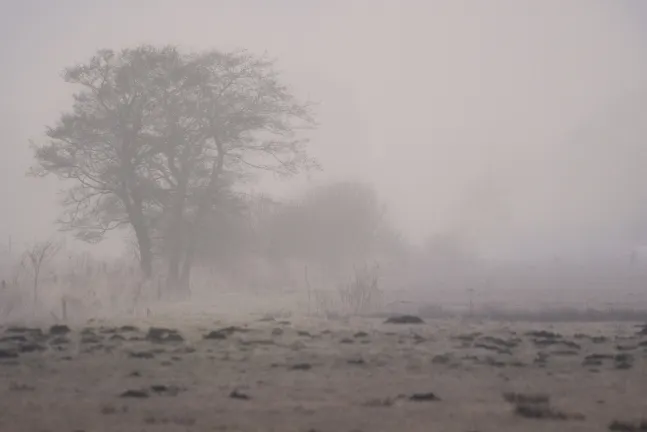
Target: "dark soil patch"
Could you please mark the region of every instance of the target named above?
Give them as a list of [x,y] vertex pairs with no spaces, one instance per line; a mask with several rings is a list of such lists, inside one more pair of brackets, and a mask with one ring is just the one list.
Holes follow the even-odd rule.
[[84,344],[95,344],[103,342],[102,341],[102,337],[98,336],[93,333],[86,333],[81,335],[81,343]]
[[617,353],[614,358],[615,364],[615,368],[622,370],[631,369],[633,366],[635,358],[632,354],[628,353]]
[[249,329],[242,327],[234,326],[231,326],[216,330],[221,333],[225,334],[229,336],[234,334],[235,333],[246,333],[250,331]]
[[23,335],[10,335],[12,336],[7,336],[0,338],[0,343],[3,342],[15,342],[19,343],[22,342],[26,342],[29,340]]
[[28,334],[33,337],[41,337],[44,335],[42,329],[38,328],[23,327],[17,326],[12,326],[14,327],[10,327],[5,330],[6,333],[24,333]]
[[203,336],[203,339],[208,340],[222,340],[227,339],[228,335],[224,333],[219,330],[214,330]]
[[574,335],[574,339],[579,340],[584,340],[589,339],[592,343],[599,344],[608,342],[608,338],[605,336],[592,336],[584,334],[578,333]]
[[182,342],[184,339],[183,337],[177,330],[173,329],[158,327],[151,327],[146,335],[146,339],[152,342],[157,343]]
[[634,361],[634,357],[632,354],[628,353],[619,353],[614,356],[614,360],[617,362],[632,362]]
[[129,353],[130,358],[145,359],[153,359],[156,355],[152,352],[148,351],[145,351],[141,352],[133,352]]
[[492,336],[486,336],[481,339],[486,343],[495,345],[500,347],[504,347],[508,349],[512,349],[518,346],[521,342],[521,340],[517,338],[508,339],[504,339]]
[[538,352],[533,362],[535,364],[541,366],[545,366],[549,358],[549,354],[544,352]]
[[584,420],[584,415],[577,413],[567,413],[550,406],[550,396],[542,393],[522,393],[508,392],[503,394],[504,400],[514,406],[514,414],[520,417],[531,419],[562,420]]
[[606,360],[612,360],[616,357],[615,356],[614,354],[610,354],[592,353],[594,354],[587,355],[584,360],[601,360],[599,361]]
[[611,431],[630,432],[647,432],[647,418],[642,420],[629,421],[621,420],[615,420],[610,423],[607,429]]
[[292,370],[297,370],[304,371],[312,369],[312,365],[308,363],[300,363],[290,366],[291,371]]
[[421,402],[423,402],[440,401],[441,399],[434,394],[436,393],[431,392],[428,392],[424,393],[418,393],[412,394],[409,398],[410,401]]
[[537,331],[529,331],[525,333],[526,336],[535,337],[533,338],[550,339],[562,339],[562,335],[559,334],[554,332],[544,330],[541,330]]
[[637,349],[638,347],[638,345],[617,345],[616,348],[619,351],[632,351]]
[[615,364],[615,368],[619,370],[625,370],[630,369],[633,367],[633,363],[627,362],[619,362]]
[[19,356],[18,352],[14,349],[12,349],[0,348],[0,359],[11,359],[16,358]]
[[45,346],[39,344],[34,342],[29,342],[18,345],[18,350],[22,353],[42,352],[46,350]]
[[175,386],[170,386],[158,384],[154,385],[150,386],[151,391],[155,393],[155,394],[169,396],[176,396],[183,390],[179,387]]
[[505,392],[502,396],[505,401],[512,404],[546,404],[550,403],[550,397],[548,394],[540,393],[527,393]]
[[57,336],[50,341],[50,344],[55,346],[66,345],[70,343],[70,340],[64,336]]
[[582,348],[580,345],[573,341],[561,339],[543,338],[545,339],[533,339],[534,344],[539,347],[543,347],[559,345],[569,348],[578,350]]
[[588,358],[588,357],[583,360],[582,365],[582,366],[587,367],[593,367],[602,366],[604,362],[600,359],[596,358]]
[[453,360],[453,356],[450,354],[440,354],[435,356],[431,359],[432,364],[448,364]]
[[230,398],[240,400],[250,400],[251,398],[250,396],[237,390],[233,390],[229,395]]
[[489,356],[479,360],[479,364],[483,364],[492,367],[502,368],[506,366],[507,365],[506,363],[502,361]]
[[499,354],[504,354],[511,355],[512,353],[509,349],[505,348],[502,348],[498,346],[497,346],[478,342],[473,345],[474,348],[479,348],[495,352]]
[[473,333],[458,335],[451,338],[462,342],[466,342],[470,343],[474,341],[474,340],[482,335],[483,334],[479,332],[475,332]]
[[124,391],[120,396],[122,398],[147,398],[149,397],[149,393],[147,391],[143,390],[137,390],[132,389]]
[[550,352],[551,355],[560,356],[578,356],[579,354],[579,352],[574,350],[555,350]]
[[585,419],[583,415],[578,413],[567,413],[557,409],[548,405],[536,404],[519,404],[515,406],[514,413],[519,416],[524,418],[535,419],[558,420],[583,420]]
[[418,316],[412,315],[400,315],[398,316],[393,316],[386,319],[384,323],[391,324],[424,324],[424,320]]
[[71,332],[70,328],[66,325],[54,325],[50,327],[49,332],[50,335],[65,335]]

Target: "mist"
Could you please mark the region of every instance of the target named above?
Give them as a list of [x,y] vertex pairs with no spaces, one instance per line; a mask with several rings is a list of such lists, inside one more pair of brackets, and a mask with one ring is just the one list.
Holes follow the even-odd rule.
[[[414,243],[434,233],[456,231],[484,255],[513,258],[590,253],[615,253],[641,246],[645,208],[642,142],[646,63],[639,2],[575,1],[520,2],[501,0],[487,6],[446,1],[422,2],[315,2],[304,5],[286,1],[272,4],[194,1],[190,7],[171,2],[139,2],[136,7],[119,1],[91,8],[81,2],[69,1],[55,7],[41,1],[12,5],[4,16],[3,58],[7,67],[3,72],[5,149],[2,166],[6,179],[2,191],[4,201],[13,203],[2,215],[3,236],[22,242],[51,233],[57,213],[55,193],[61,185],[23,178],[31,157],[27,141],[40,139],[44,124],[51,124],[70,99],[70,89],[59,79],[62,68],[82,61],[100,47],[120,48],[139,43],[175,44],[192,49],[241,47],[277,58],[286,81],[302,96],[318,102],[319,128],[314,135],[312,149],[325,169],[312,180],[356,178],[374,183],[397,224]],[[258,187],[286,197],[307,186],[307,178],[289,182],[268,180]]]
[[647,327],[647,3],[643,0],[271,0],[3,1],[0,16],[0,129],[2,133],[0,211],[0,430],[249,430],[430,430],[540,430],[556,420],[564,430],[645,430]]
[[[316,126],[307,131],[308,152],[323,168],[280,179],[276,172],[261,172],[236,190],[257,197],[246,216],[212,216],[223,225],[202,236],[208,238],[195,279],[209,290],[213,284],[238,289],[251,286],[304,288],[303,266],[322,288],[338,286],[370,262],[380,262],[383,287],[395,293],[394,297],[464,302],[465,289],[493,290],[570,289],[607,290],[612,284],[626,292],[639,290],[644,271],[642,250],[647,234],[646,150],[643,150],[647,59],[645,51],[647,12],[638,1],[523,2],[500,0],[485,5],[452,1],[274,3],[193,1],[190,8],[171,1],[114,2],[91,8],[79,1],[68,1],[54,8],[44,1],[12,6],[4,17],[2,50],[7,66],[0,81],[5,100],[2,119],[6,151],[0,163],[7,179],[0,190],[8,207],[1,215],[4,279],[16,279],[15,266],[24,254],[54,236],[65,241],[65,254],[50,266],[65,273],[89,259],[133,264],[133,232],[121,229],[101,234],[101,241],[80,241],[67,232],[60,232],[61,194],[70,183],[24,175],[34,164],[33,148],[46,142],[45,132],[71,105],[74,88],[61,79],[63,69],[84,63],[101,48],[120,50],[146,44],[157,46],[173,45],[185,52],[245,50],[274,59],[282,81],[297,98],[311,103]],[[251,235],[237,217],[256,228]],[[369,239],[367,226],[380,235]]]

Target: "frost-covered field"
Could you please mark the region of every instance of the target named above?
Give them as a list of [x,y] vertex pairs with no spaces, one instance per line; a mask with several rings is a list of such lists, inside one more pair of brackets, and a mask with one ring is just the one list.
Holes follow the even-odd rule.
[[430,320],[420,324],[386,324],[383,318],[316,318],[287,313],[264,314],[233,307],[239,300],[211,312],[192,313],[179,307],[153,311],[150,316],[131,320],[93,321],[80,326],[27,328],[4,326],[0,331],[0,431],[120,431],[461,431],[589,431],[623,427],[615,430],[638,430],[641,415],[647,417],[647,332],[635,323],[513,324],[452,319]]

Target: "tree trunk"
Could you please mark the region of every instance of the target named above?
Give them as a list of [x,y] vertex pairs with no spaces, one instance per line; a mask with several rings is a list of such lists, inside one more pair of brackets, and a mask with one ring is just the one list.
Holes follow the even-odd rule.
[[180,273],[180,266],[181,246],[178,244],[172,244],[168,259],[168,264],[166,285],[167,291],[176,291],[179,283]]
[[187,249],[184,260],[182,264],[178,289],[180,290],[182,296],[187,298],[190,297],[190,293],[191,273],[193,265],[194,255],[194,246],[192,242],[191,244],[187,245]]
[[[216,190],[221,173],[223,169],[224,159],[224,150],[222,144],[214,137],[218,150],[218,158],[211,171],[209,183],[203,193],[192,222],[186,225],[186,229],[181,232],[185,235],[180,236],[183,244],[178,249],[184,252],[184,260],[180,264],[180,260],[176,260],[174,270],[177,283],[176,288],[183,298],[190,296],[190,291],[191,273],[199,240],[199,232],[203,224],[209,213],[211,206],[211,194]],[[181,196],[186,196],[186,184],[184,184],[183,195]],[[181,202],[183,211],[185,200]]]
[[33,300],[34,306],[36,306],[38,302],[38,294],[39,274],[40,270],[37,268],[35,268],[34,271],[33,292]]
[[152,253],[151,249],[150,244],[146,247],[140,251],[140,267],[146,279],[152,278]]
[[171,212],[170,224],[167,229],[166,244],[168,258],[167,291],[172,292],[176,292],[180,290],[181,280],[181,272],[182,256],[188,244],[186,237],[184,216],[186,203],[187,187],[187,179],[184,177],[179,179],[175,198]]
[[133,176],[134,175],[131,167],[127,166],[124,170],[123,175],[127,179],[130,189],[125,185],[120,197],[126,208],[130,223],[134,230],[137,239],[139,251],[140,267],[146,278],[149,279],[152,275],[152,261],[153,257],[151,236],[143,210],[143,202],[142,195]]
[[190,296],[190,291],[191,273],[196,253],[197,245],[199,241],[199,235],[198,231],[207,215],[208,211],[203,202],[197,210],[193,223],[187,227],[183,244],[184,258],[181,263],[178,260],[177,275],[177,289],[181,296],[185,298]]
[[177,289],[177,285],[180,277],[180,269],[183,251],[186,241],[183,237],[183,212],[181,208],[180,211],[176,211],[172,221],[170,225],[166,241],[166,245],[168,257],[168,262],[167,285],[168,289],[173,291]]
[[[168,260],[168,272],[166,282],[166,291],[170,294],[173,299],[187,299],[190,295],[190,278],[191,263],[192,258],[186,252],[183,260],[181,259],[183,254],[181,253],[173,253]],[[179,247],[175,247],[173,248],[180,249]]]
[[168,264],[167,289],[177,294],[182,298],[190,297],[190,277],[196,251],[196,244],[198,240],[198,231],[210,208],[210,195],[214,191],[223,168],[224,158],[224,151],[222,145],[216,140],[219,152],[217,161],[212,168],[209,182],[198,204],[195,215],[192,221],[185,221],[185,212],[188,187],[188,169],[186,165],[189,155],[185,154],[180,166],[175,201],[171,210],[171,223],[166,240],[168,244]]
[[166,286],[168,292],[173,293],[174,297],[186,298],[189,292],[190,282],[190,274],[193,260],[192,245],[186,239],[182,239],[171,244],[168,259],[168,270]]
[[137,212],[133,215],[132,225],[134,229],[138,243],[140,264],[141,269],[147,279],[152,276],[152,244],[149,232],[145,225],[143,215]]

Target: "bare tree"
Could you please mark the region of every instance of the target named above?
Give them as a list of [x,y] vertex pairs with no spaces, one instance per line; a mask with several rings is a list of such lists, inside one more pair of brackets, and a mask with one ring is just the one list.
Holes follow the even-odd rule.
[[306,153],[307,140],[296,136],[297,131],[315,126],[308,104],[299,102],[280,81],[271,61],[242,52],[223,53],[218,51],[184,54],[172,47],[160,48],[143,46],[118,52],[102,49],[88,63],[68,69],[65,74],[66,81],[81,87],[75,97],[72,112],[64,115],[56,126],[48,130],[49,143],[35,148],[37,164],[32,174],[43,176],[49,174],[74,181],[64,200],[63,228],[75,231],[78,237],[87,241],[100,241],[108,230],[130,226],[137,240],[141,268],[147,276],[151,275],[156,239],[164,243],[162,250],[168,260],[168,285],[186,286],[202,227],[214,209],[243,182],[253,180],[253,171],[265,171],[288,176],[318,166]]
[[330,275],[343,268],[349,268],[354,264],[366,261],[388,253],[398,245],[397,234],[385,216],[386,209],[373,188],[367,184],[356,182],[340,182],[328,184],[311,189],[300,199],[293,203],[285,206],[270,218],[265,228],[269,233],[268,247],[272,254],[284,257],[288,259],[297,257],[323,266]]
[[53,240],[46,240],[48,241],[37,242],[30,246],[25,253],[26,261],[30,267],[33,275],[33,300],[34,306],[38,303],[39,285],[40,278],[43,266],[53,259],[61,249],[62,245],[61,243]]
[[156,49],[144,46],[116,53],[110,50],[100,50],[88,63],[68,68],[64,74],[65,81],[77,87],[71,112],[63,114],[57,124],[47,129],[48,143],[35,147],[36,166],[30,172],[38,177],[52,174],[72,182],[63,199],[64,212],[59,221],[63,229],[74,231],[78,238],[90,242],[100,242],[108,231],[127,226],[133,227],[138,242],[141,268],[147,276],[152,273],[152,261],[150,229],[152,221],[151,212],[156,184],[146,172],[147,160],[154,151],[155,142],[150,126],[155,120],[155,77],[169,72],[169,66],[178,55],[174,48]]
[[159,162],[171,184],[171,198],[167,204],[168,271],[169,285],[187,288],[200,237],[215,209],[230,204],[237,185],[254,179],[255,173],[268,172],[282,176],[291,176],[305,170],[320,168],[315,160],[307,156],[307,139],[298,137],[297,132],[314,127],[309,105],[298,100],[280,80],[272,61],[243,52],[222,53],[215,51],[209,51],[186,59],[186,72],[194,86],[185,86],[183,96],[172,94],[164,97],[177,109],[165,112],[163,141],[170,144],[165,149]]

